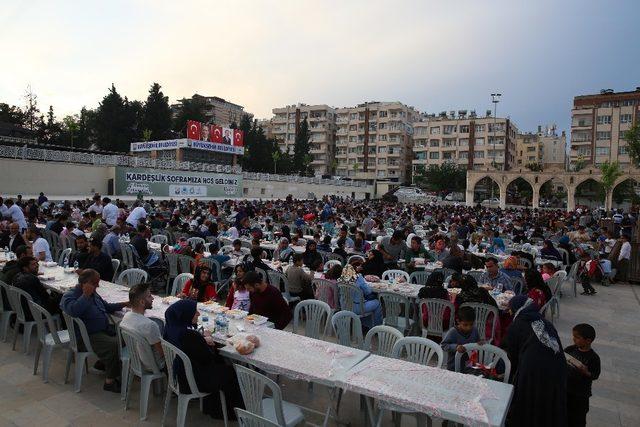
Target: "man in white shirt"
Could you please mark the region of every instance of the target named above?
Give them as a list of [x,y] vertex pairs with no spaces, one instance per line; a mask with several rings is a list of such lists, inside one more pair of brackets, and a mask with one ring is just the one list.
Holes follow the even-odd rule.
[[143,207],[137,205],[137,202],[134,206],[134,208],[129,215],[126,220],[126,223],[130,225],[135,228],[139,225],[139,221],[146,218],[147,214],[147,213]]
[[92,212],[92,211],[96,212],[97,215],[101,215],[103,210],[103,207],[101,203],[100,197],[97,193],[93,198],[94,202],[88,209],[87,212]]
[[32,251],[35,258],[40,261],[50,262],[53,261],[50,250],[49,243],[45,239],[41,237],[40,232],[37,228],[33,227],[27,230],[26,236],[29,241],[32,241]]
[[624,234],[621,237],[621,241],[622,243],[616,266],[617,271],[616,276],[616,280],[626,282],[627,280],[627,275],[628,267],[630,262],[631,254],[631,245],[629,241],[630,239],[628,235]]
[[147,368],[151,369],[154,363],[162,370],[165,365],[163,351],[161,345],[161,332],[157,323],[144,315],[146,309],[152,309],[153,297],[150,292],[148,283],[142,283],[132,287],[129,292],[129,298],[131,310],[125,314],[119,326],[125,330],[132,331],[144,337],[148,345],[146,348],[138,347],[138,351],[142,362]]
[[8,211],[8,207],[5,205],[2,197],[0,197],[0,220],[4,217],[8,217],[9,215]]
[[111,202],[110,198],[104,197],[102,201],[103,208],[102,211],[102,217],[107,226],[112,227],[115,225],[118,217],[118,209],[116,205]]
[[17,222],[20,227],[21,232],[27,229],[27,223],[24,214],[22,210],[18,205],[14,204],[13,200],[9,199],[6,203],[7,209],[7,215],[10,216],[13,222]]

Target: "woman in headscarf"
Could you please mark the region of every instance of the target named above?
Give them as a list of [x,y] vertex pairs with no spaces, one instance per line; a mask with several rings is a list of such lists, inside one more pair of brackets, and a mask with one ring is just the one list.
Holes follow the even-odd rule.
[[443,286],[444,280],[444,276],[442,272],[437,271],[430,274],[427,279],[425,284],[419,291],[418,296],[420,299],[427,298],[435,298],[449,300],[448,292]]
[[510,277],[523,278],[522,273],[518,269],[518,258],[514,256],[510,256],[504,261],[503,266],[500,270],[505,274]]
[[318,271],[323,263],[322,255],[317,251],[317,245],[314,240],[310,240],[306,245],[306,249],[303,255],[303,259],[304,265],[308,267],[312,271]]
[[282,237],[278,243],[278,247],[274,251],[273,256],[273,260],[283,262],[289,262],[293,254],[293,249],[289,245],[289,241],[286,237]]
[[465,303],[481,303],[491,305],[497,308],[497,304],[495,300],[489,293],[487,289],[478,287],[476,279],[469,275],[463,275],[459,283],[461,290],[455,300],[456,309],[461,305]]
[[282,225],[280,232],[282,236],[283,237],[288,239],[288,241],[291,241],[290,229],[289,226],[285,225]]
[[558,250],[554,247],[553,243],[549,240],[544,240],[543,247],[540,252],[541,258],[562,261],[562,257]]
[[367,255],[367,260],[363,263],[361,267],[362,269],[361,273],[365,276],[370,275],[381,277],[386,268],[385,266],[384,259],[382,254],[379,250],[375,249],[370,251]]
[[[230,419],[235,419],[234,407],[245,408],[235,373],[231,366],[227,365],[217,351],[210,333],[201,334],[195,329],[199,315],[196,301],[185,299],[174,303],[165,311],[165,318],[164,339],[181,350],[189,357],[197,386],[199,391],[212,393],[204,399],[203,412],[215,418],[222,419],[222,409],[218,391],[222,390],[225,394],[228,415]],[[177,358],[173,365],[175,374],[178,378],[181,393],[189,393],[190,389],[186,377],[183,364]]]
[[562,346],[556,330],[550,322],[543,318],[536,303],[525,295],[518,295],[511,299],[509,306],[513,316],[513,321],[508,329],[504,344],[511,363],[511,382],[514,386],[514,393],[506,426],[536,427],[541,426],[567,426],[566,393],[567,365]]
[[535,302],[538,307],[543,307],[552,297],[552,292],[548,285],[544,281],[540,272],[532,269],[526,271],[524,276],[527,293],[527,296]]
[[200,302],[204,302],[217,299],[217,296],[215,283],[211,281],[211,269],[206,265],[199,265],[195,268],[194,277],[186,282],[180,297],[187,298]]

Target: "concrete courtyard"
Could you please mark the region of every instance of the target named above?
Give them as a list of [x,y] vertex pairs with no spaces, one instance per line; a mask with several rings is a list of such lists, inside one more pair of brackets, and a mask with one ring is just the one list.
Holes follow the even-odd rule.
[[[13,352],[9,343],[0,343],[0,426],[100,426],[161,425],[163,396],[151,396],[148,417],[145,422],[139,422],[138,399],[139,384],[134,382],[130,408],[126,412],[119,395],[102,391],[103,376],[95,370],[84,376],[82,391],[76,395],[71,384],[63,384],[64,366],[64,352],[54,352],[49,384],[44,384],[40,375],[33,376],[33,342],[31,354],[26,357],[20,350]],[[594,346],[602,361],[602,375],[594,384],[588,426],[640,426],[640,378],[638,374],[640,370],[640,287],[619,284],[608,288],[597,287],[598,295],[591,297],[566,295],[561,299],[560,318],[556,323],[564,347],[571,343],[571,327],[581,321],[593,324],[598,334]],[[306,384],[280,378],[285,399],[321,410],[327,407],[327,388],[316,385],[310,392]],[[357,396],[347,393],[341,406],[340,416],[354,426],[364,425]],[[224,425],[220,422],[199,414],[197,403],[193,402],[188,411],[187,425]],[[166,425],[175,425],[176,403],[174,398]],[[309,423],[320,424],[322,420],[317,414],[307,413]],[[413,417],[403,417],[403,425],[410,426],[416,425]],[[389,416],[383,424],[391,425]]]

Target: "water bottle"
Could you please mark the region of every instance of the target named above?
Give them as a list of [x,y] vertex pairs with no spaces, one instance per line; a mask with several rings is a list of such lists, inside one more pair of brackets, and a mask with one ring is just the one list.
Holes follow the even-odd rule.
[[65,257],[63,262],[63,266],[64,270],[67,270],[69,266],[69,261],[68,257]]
[[228,331],[228,322],[227,317],[221,314],[216,315],[216,333],[223,336],[226,336]]
[[77,270],[79,268],[79,264],[77,260],[74,262],[74,270]]

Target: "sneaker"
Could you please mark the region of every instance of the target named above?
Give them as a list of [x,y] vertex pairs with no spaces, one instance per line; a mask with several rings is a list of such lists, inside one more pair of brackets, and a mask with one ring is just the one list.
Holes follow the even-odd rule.
[[115,393],[121,393],[121,388],[120,383],[116,380],[109,384],[105,383],[104,382],[103,389],[105,391],[109,391]]

